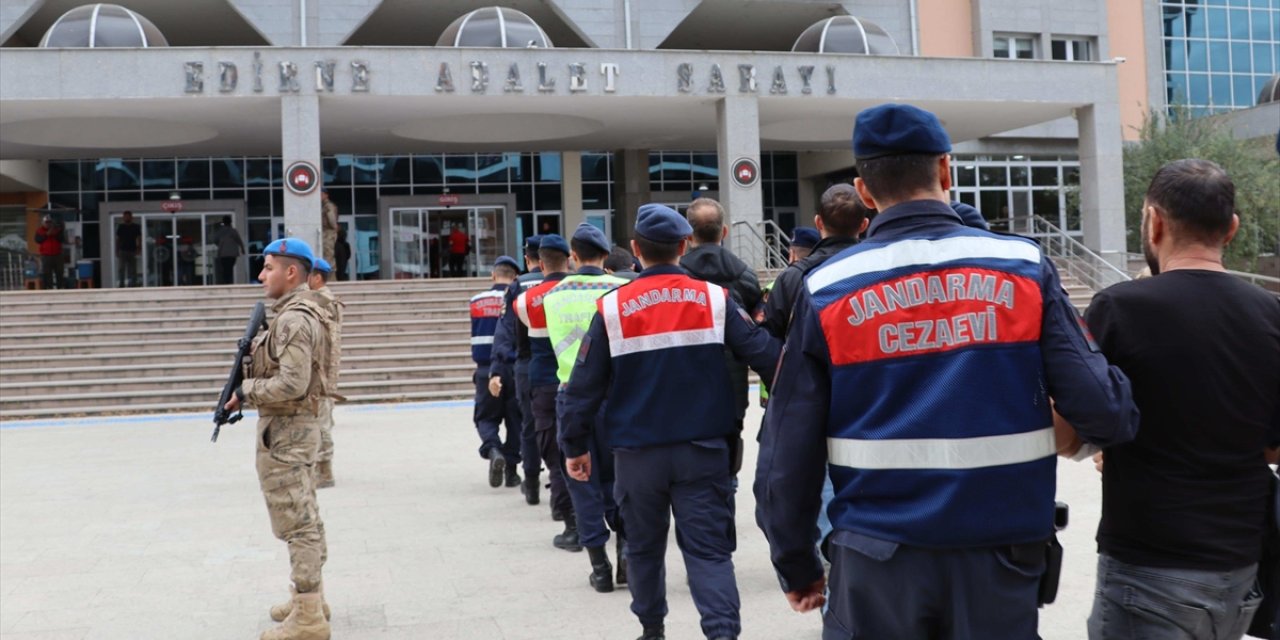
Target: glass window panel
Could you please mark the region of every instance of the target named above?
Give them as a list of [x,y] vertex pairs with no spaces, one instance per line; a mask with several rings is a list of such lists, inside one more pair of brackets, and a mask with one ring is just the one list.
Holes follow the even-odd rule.
[[414,195],[439,195],[443,193],[445,187],[442,185],[415,185],[411,188]]
[[433,155],[428,156],[414,156],[413,161],[413,183],[417,185],[440,184],[444,182],[443,175],[443,156]]
[[537,163],[537,182],[560,182],[562,179],[561,162],[561,154],[558,152],[542,152],[538,154]]
[[1063,166],[1063,185],[1079,185],[1079,166]]
[[1248,43],[1236,42],[1231,44],[1231,71],[1234,73],[1249,73],[1252,68],[1252,54],[1250,45]]
[[1080,231],[1082,228],[1079,208],[1069,204],[1066,206],[1065,217],[1066,231]]
[[377,174],[380,164],[377,156],[353,156],[349,158],[351,163],[352,179],[353,184],[362,185],[377,185]]
[[1211,104],[1221,107],[1229,107],[1233,105],[1231,76],[1226,74],[1215,74],[1210,76],[1211,80]]
[[1067,60],[1068,52],[1067,41],[1063,40],[1051,40],[1051,58],[1054,60]]
[[[773,175],[775,179],[794,179],[798,177],[798,160],[796,154],[787,152],[776,152],[772,154]],[[709,177],[717,177],[718,173],[716,161],[716,154],[705,154],[700,157],[710,158],[710,163],[703,166],[710,166],[713,170]],[[700,155],[695,155],[695,164],[704,165],[705,160],[699,160]]]
[[271,186],[283,186],[284,177],[283,174],[283,166],[282,159],[278,158],[272,158],[269,160],[271,176]]
[[1276,14],[1269,11],[1258,9],[1251,10],[1252,31],[1252,39],[1256,41],[1267,41],[1271,39],[1272,23],[1275,19]]
[[531,185],[523,184],[513,185],[511,189],[516,198],[516,203],[517,211],[533,211],[533,189]]
[[[979,193],[979,204],[978,208],[986,220],[1000,220],[1008,218],[1007,192],[1003,190],[986,190]],[[992,230],[1008,231],[1007,222],[999,224],[992,224]]]
[[284,214],[284,189],[273,189],[271,190],[273,217],[278,219],[282,219]]
[[1092,59],[1091,50],[1091,44],[1089,41],[1081,40],[1076,40],[1071,43],[1073,54],[1073,59],[1077,61],[1087,61]]
[[345,155],[332,156],[323,158],[321,170],[322,176],[322,184],[326,186],[339,185],[352,185],[352,155]]
[[408,185],[412,183],[411,173],[412,161],[409,156],[385,156],[380,158],[379,183],[385,185]]
[[1057,191],[1045,190],[1036,190],[1031,192],[1031,199],[1032,213],[1045,218],[1056,224],[1060,224],[1059,217],[1059,200]]
[[1227,10],[1215,8],[1206,11],[1207,16],[1209,38],[1224,38],[1228,37],[1229,30],[1227,22]]
[[326,189],[329,194],[330,200],[337,206],[339,215],[346,215],[352,212],[352,196],[353,189],[344,187],[327,187]]
[[1192,71],[1208,71],[1208,47],[1207,42],[1201,41],[1187,41],[1188,69]]
[[1054,186],[1058,185],[1058,172],[1057,167],[1031,167],[1031,179],[1033,185],[1041,186],[1050,185]]
[[1203,13],[1203,8],[1192,6],[1183,10],[1186,17],[1187,27],[1187,35],[1190,37],[1198,37],[1202,38],[1206,36],[1206,19]]
[[985,187],[990,186],[1007,186],[1008,182],[1006,168],[1003,166],[983,166],[979,170],[980,185]]
[[1182,73],[1175,73],[1173,74],[1168,74],[1168,93],[1167,100],[1170,105],[1187,105],[1189,101],[1187,75]]
[[[66,208],[74,210],[81,206],[81,194],[75,193],[54,193],[49,195],[49,202],[55,208]],[[101,194],[93,194],[97,199],[101,199]],[[95,199],[94,209],[96,212],[96,204],[97,200]],[[86,193],[85,196],[91,195]]]
[[1255,98],[1262,93],[1264,87],[1269,80],[1267,76],[1254,75],[1254,89],[1253,93]]
[[1169,37],[1178,38],[1185,37],[1185,17],[1181,8],[1166,7],[1164,10],[1164,36]]
[[80,189],[85,191],[90,190],[100,190],[104,188],[104,183],[103,172],[97,161],[90,160],[80,162]]
[[249,189],[245,195],[247,217],[270,217],[271,213],[271,191],[266,189]]
[[993,41],[993,55],[998,58],[1008,58],[1012,57],[1010,54],[1009,38],[1003,37],[995,37]]
[[1206,0],[1202,3],[1209,5],[1223,6],[1227,4],[1227,0]]
[[1231,68],[1229,44],[1225,41],[1211,41],[1209,45],[1210,69],[1215,72],[1226,73],[1230,72]]
[[412,188],[407,185],[402,186],[385,186],[379,188],[378,193],[380,197],[388,196],[411,195],[412,193]]
[[773,202],[775,207],[794,207],[799,206],[798,185],[794,180],[774,181],[774,198]]
[[609,156],[606,154],[584,153],[581,157],[581,167],[582,179],[584,182],[601,181],[605,181],[609,180],[609,168],[608,164]]
[[1275,56],[1280,56],[1280,45],[1253,44],[1253,73],[1268,74],[1274,73],[1276,69],[1272,63]]
[[210,186],[210,176],[211,168],[209,159],[178,159],[177,164],[177,176],[179,189],[207,188]]
[[79,178],[79,163],[75,161],[50,161],[48,165],[49,187],[50,191],[76,191],[80,189]]
[[[138,201],[142,201],[142,195],[140,191],[120,191],[107,191],[107,200],[117,202]],[[191,192],[190,196],[186,192],[182,192],[182,198],[190,200],[207,200],[210,198],[208,190]]]
[[143,192],[143,201],[159,201],[168,200],[172,192],[168,190],[151,190]]
[[104,173],[105,184],[108,190],[125,189],[141,189],[141,162],[114,158],[102,158],[97,165]]
[[1034,59],[1034,41],[1029,38],[1016,38],[1016,57],[1019,59]]
[[956,180],[957,186],[976,186],[976,168],[972,165],[958,165],[956,172]]
[[966,191],[958,193],[958,200],[976,208],[977,198],[976,192],[970,191]]
[[507,183],[509,179],[509,170],[513,160],[518,165],[518,156],[509,159],[513,154],[478,154],[476,162],[477,179],[482,182],[491,183]]
[[171,189],[175,187],[175,175],[174,162],[171,158],[164,160],[150,160],[142,162],[142,176],[141,185],[143,189]]
[[338,214],[343,215],[350,213],[358,215],[376,215],[378,212],[378,192],[376,188],[372,187],[363,187],[354,189],[354,203],[353,207],[347,210],[340,209]]
[[251,187],[262,187],[271,185],[270,176],[270,161],[266,158],[249,158],[244,161],[245,171],[245,185]]
[[246,197],[244,189],[214,189],[212,192],[212,198],[219,200],[229,200],[244,201]]
[[1256,94],[1253,93],[1253,84],[1251,76],[1243,75],[1234,75],[1232,78],[1234,101],[1236,105],[1252,105],[1256,98]]
[[1210,104],[1209,85],[1208,76],[1205,74],[1190,74],[1188,79],[1189,81],[1189,104],[1196,106]]
[[1010,181],[1013,186],[1025,186],[1029,184],[1029,171],[1028,167],[1022,166],[1010,166]]
[[1248,10],[1232,10],[1229,12],[1230,24],[1230,37],[1234,39],[1239,39],[1248,40],[1251,26],[1249,16]]
[[599,183],[595,184],[583,184],[582,193],[583,208],[587,210],[598,209],[606,209],[610,208],[610,190],[608,184]]
[[661,178],[663,182],[673,182],[677,181],[688,182],[692,180],[692,174],[690,170],[690,160],[691,156],[688,154],[663,154]]
[[444,159],[444,172],[446,183],[451,186],[467,183],[474,183],[476,173],[475,169],[476,159],[474,154],[447,154]]
[[1165,48],[1166,70],[1171,71],[1185,71],[1187,66],[1186,46],[1184,40],[1165,39]]

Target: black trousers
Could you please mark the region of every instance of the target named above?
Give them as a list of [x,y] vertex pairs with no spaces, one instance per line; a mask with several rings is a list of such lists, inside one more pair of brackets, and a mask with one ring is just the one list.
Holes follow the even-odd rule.
[[218,274],[217,284],[234,284],[234,275],[235,267],[238,257],[219,257],[217,260]]
[[551,501],[553,511],[568,515],[574,512],[570,495],[567,490],[563,457],[558,443],[556,421],[556,399],[559,385],[544,385],[532,388],[532,410],[534,417],[538,444],[541,456],[547,468],[550,483]]

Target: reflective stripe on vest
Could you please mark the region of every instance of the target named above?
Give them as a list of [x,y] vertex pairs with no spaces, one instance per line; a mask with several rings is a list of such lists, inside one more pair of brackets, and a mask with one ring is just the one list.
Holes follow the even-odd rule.
[[629,281],[603,274],[599,275],[575,275],[566,277],[543,297],[543,308],[546,316],[549,336],[557,361],[557,376],[561,383],[567,383],[578,353],[582,338],[587,334],[590,324],[598,309],[597,302],[601,296]]
[[1040,248],[1028,243],[997,238],[979,237],[955,237],[936,240],[902,240],[880,248],[865,250],[843,258],[830,260],[808,278],[807,285],[811,293],[816,293],[843,280],[860,275],[916,265],[937,265],[948,262],[969,259],[996,260],[1002,259],[1023,261],[1039,264],[1041,260]]
[[1056,447],[1053,426],[1023,433],[952,439],[915,439],[869,440],[828,437],[829,464],[859,469],[972,469],[1024,463],[1056,455]]
[[727,290],[714,284],[679,275],[662,275],[640,279],[602,298],[600,309],[604,318],[612,357],[663,349],[724,343]]
[[532,338],[548,338],[546,314],[542,302],[544,296],[560,282],[558,281],[544,281],[535,286],[527,289],[518,296],[515,302],[515,309],[520,320],[528,329],[528,335]]

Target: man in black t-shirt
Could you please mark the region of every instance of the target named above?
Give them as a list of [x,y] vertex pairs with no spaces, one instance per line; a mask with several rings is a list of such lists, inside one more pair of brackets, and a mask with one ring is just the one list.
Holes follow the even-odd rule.
[[1197,640],[1240,639],[1261,599],[1254,585],[1267,521],[1272,479],[1268,463],[1280,442],[1280,301],[1276,296],[1225,272],[1221,253],[1238,228],[1232,181],[1218,165],[1204,160],[1178,160],[1158,170],[1144,200],[1142,232],[1144,251],[1154,277],[1118,284],[1097,294],[1084,317],[1102,352],[1129,377],[1142,419],[1136,440],[1104,450],[1102,516],[1098,533],[1099,558],[1096,595],[1088,626],[1090,638],[1193,638]]
[[137,263],[140,245],[141,231],[140,226],[134,221],[132,211],[125,211],[122,215],[122,220],[115,230],[116,240],[115,249],[118,268],[120,287],[135,286],[137,277]]

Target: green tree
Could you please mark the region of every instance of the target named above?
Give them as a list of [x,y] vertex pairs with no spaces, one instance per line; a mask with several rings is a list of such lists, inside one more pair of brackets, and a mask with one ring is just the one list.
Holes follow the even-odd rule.
[[1123,155],[1127,244],[1130,251],[1141,252],[1141,233],[1142,205],[1145,193],[1156,171],[1169,162],[1187,157],[1213,161],[1223,167],[1234,183],[1236,212],[1240,219],[1240,230],[1227,248],[1225,257],[1228,267],[1244,271],[1256,271],[1257,256],[1276,252],[1280,241],[1280,161],[1272,137],[1244,140],[1235,138],[1219,120],[1212,118],[1192,118],[1186,111],[1176,109],[1168,116],[1153,112],[1144,121],[1139,142],[1126,146]]

